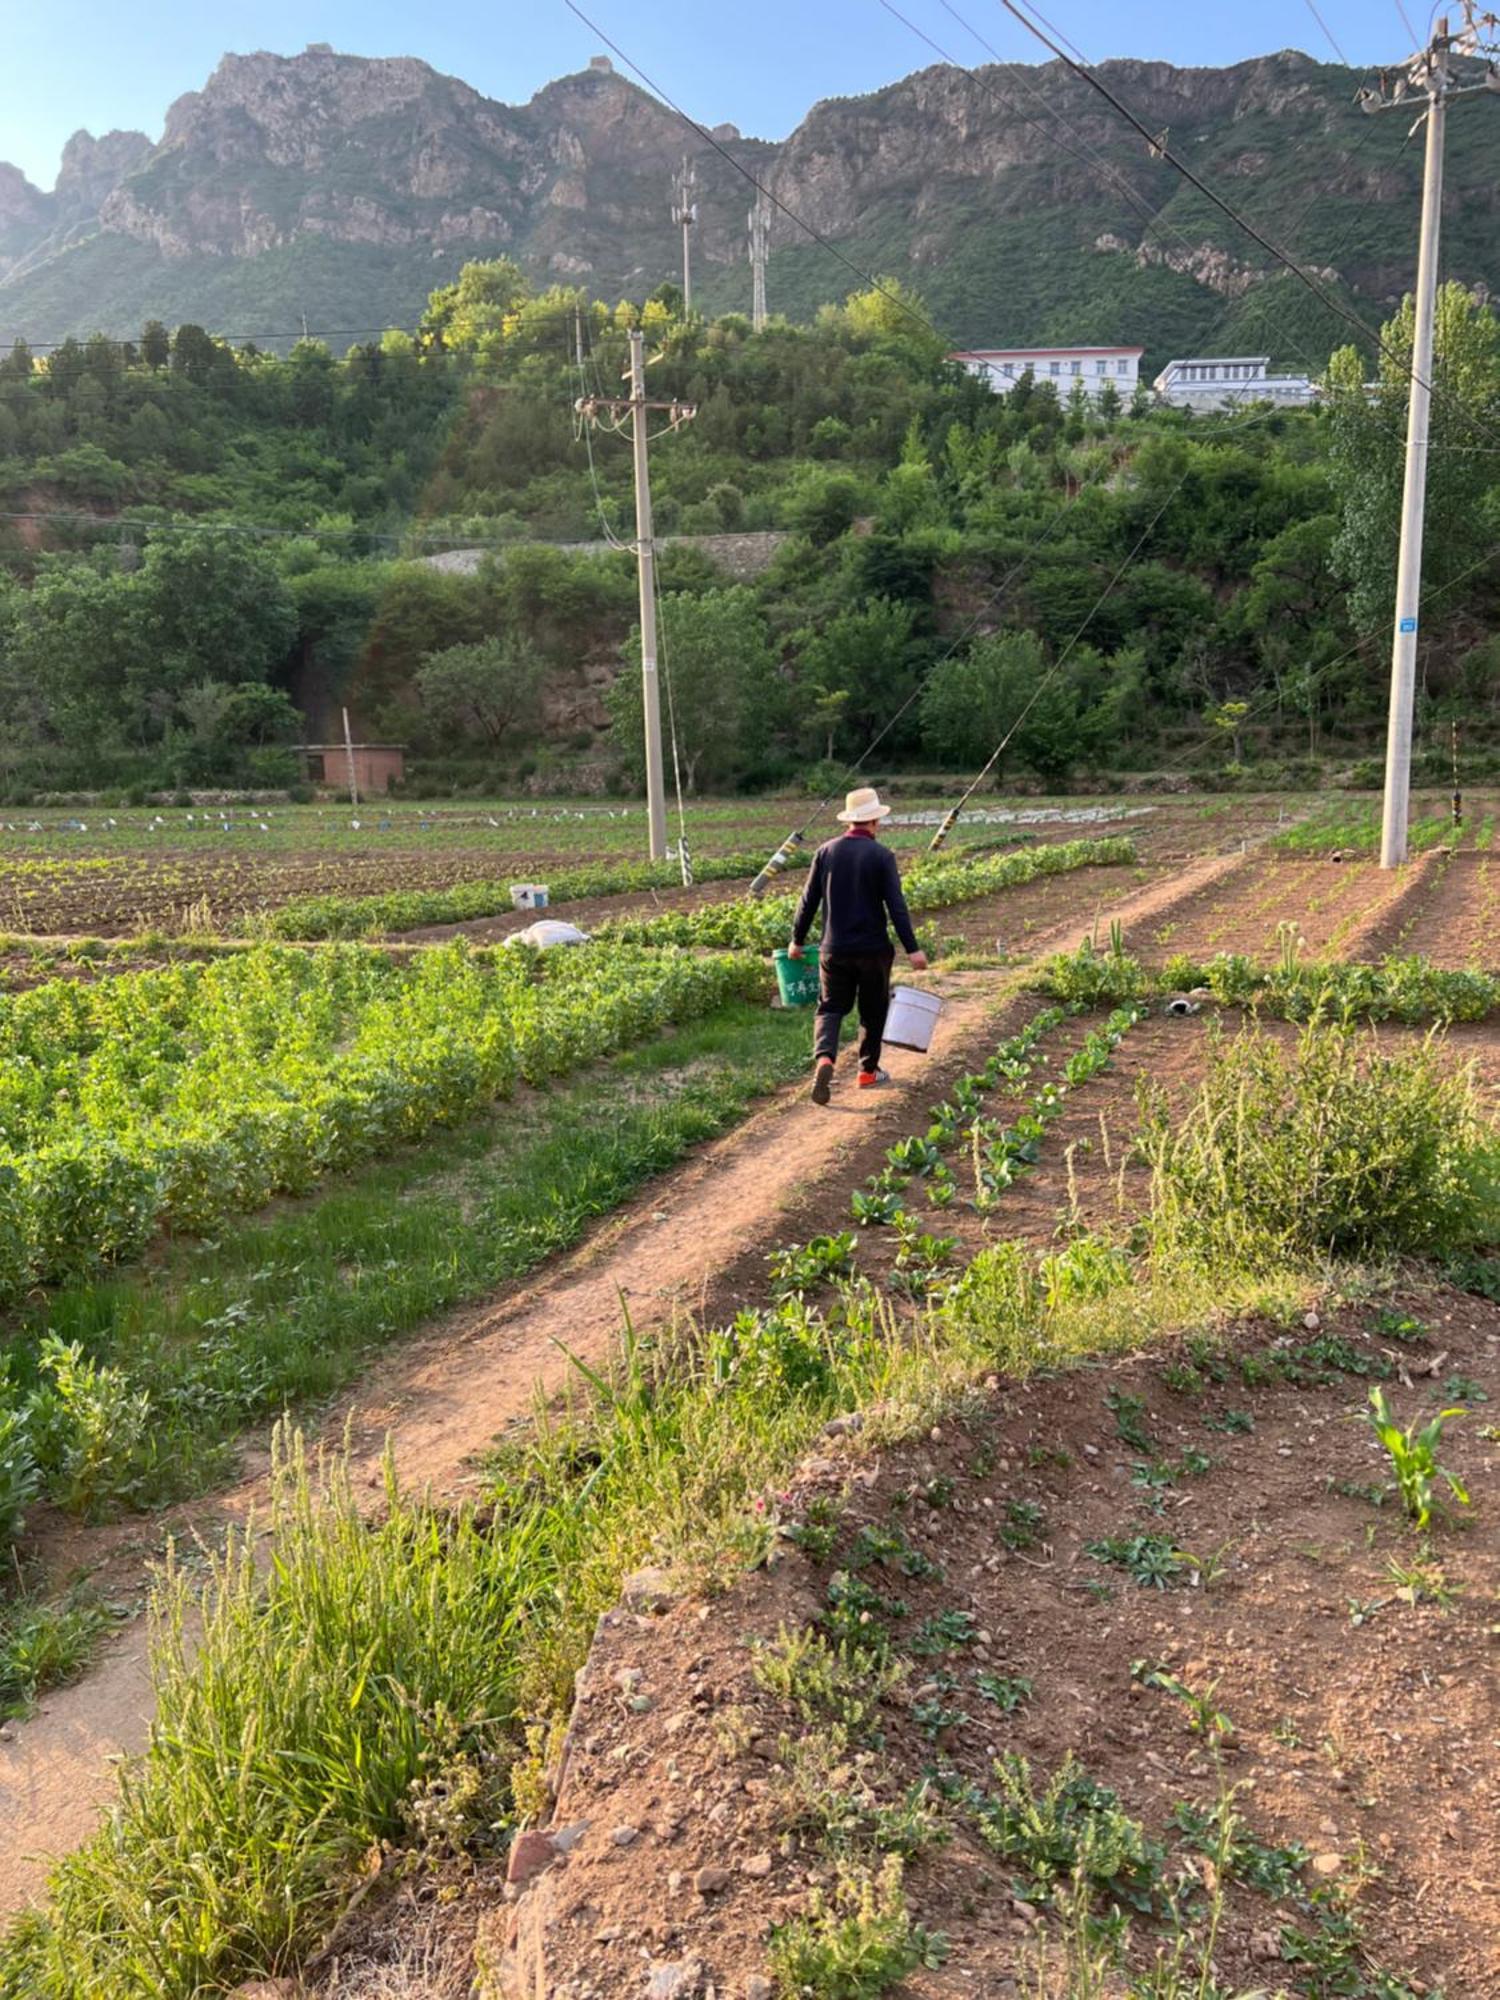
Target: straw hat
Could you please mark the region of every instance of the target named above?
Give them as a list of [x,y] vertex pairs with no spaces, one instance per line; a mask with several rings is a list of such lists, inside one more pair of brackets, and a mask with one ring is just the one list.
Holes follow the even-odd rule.
[[862,787],[850,791],[846,796],[845,808],[835,816],[839,822],[847,824],[862,824],[883,819],[892,811],[891,807],[882,803],[874,787]]

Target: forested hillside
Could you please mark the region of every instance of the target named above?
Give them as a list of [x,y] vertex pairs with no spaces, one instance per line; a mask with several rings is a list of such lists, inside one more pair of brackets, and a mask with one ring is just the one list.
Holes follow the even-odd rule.
[[[1000,770],[1049,780],[1121,769],[1220,769],[1328,754],[1347,764],[1374,747],[1381,725],[1409,325],[1397,315],[1373,399],[1354,351],[1336,357],[1324,410],[1217,416],[1071,403],[1028,381],[1003,398],[949,364],[918,303],[887,289],[861,292],[802,326],[684,317],[669,286],[637,311],[559,288],[538,294],[502,259],[435,293],[420,326],[335,355],[309,341],[282,357],[224,345],[190,324],[0,361],[0,694],[7,718],[0,779],[13,799],[47,789],[289,781],[291,743],[350,704],[360,731],[410,743],[419,784],[633,784],[638,747],[631,655],[636,586],[628,553],[556,548],[629,531],[629,451],[618,437],[579,438],[574,399],[620,380],[629,321],[642,317],[650,337],[652,394],[691,401],[697,418],[652,446],[658,533],[676,538],[662,561],[666,640],[689,781],[700,788],[796,781],[853,754],[912,696],[881,754],[892,765],[974,767],[1026,710]],[[1500,595],[1500,344],[1494,315],[1455,286],[1443,296],[1419,741],[1446,745],[1450,711],[1477,747],[1494,725]],[[736,579],[690,539],[766,528],[784,535],[768,567]],[[466,574],[426,560],[446,547],[485,550]]]

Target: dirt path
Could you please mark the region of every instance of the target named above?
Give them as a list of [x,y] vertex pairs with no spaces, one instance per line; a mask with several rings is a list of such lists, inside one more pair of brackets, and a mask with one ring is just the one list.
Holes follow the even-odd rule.
[[[694,1305],[718,1273],[758,1245],[769,1248],[780,1235],[778,1218],[810,1182],[838,1171],[841,1157],[890,1123],[899,1124],[911,1095],[926,1098],[938,1070],[980,1041],[1011,982],[955,990],[928,1059],[897,1055],[895,1087],[862,1099],[847,1087],[826,1113],[789,1091],[655,1185],[532,1285],[451,1313],[377,1363],[324,1427],[336,1443],[347,1418],[353,1427],[356,1473],[377,1480],[385,1436],[392,1435],[407,1485],[452,1493],[464,1483],[470,1457],[569,1380],[572,1354],[593,1364],[607,1359],[619,1325],[622,1296],[639,1328]],[[49,1861],[87,1838],[114,1789],[116,1758],[146,1748],[151,1712],[146,1633],[139,1621],[120,1636],[84,1681],[46,1696],[32,1721],[0,1730],[0,1916],[41,1898]],[[1127,924],[1148,922],[1241,864],[1239,854],[1201,860],[1120,899],[1108,912]],[[242,1519],[266,1494],[259,1474],[192,1516],[206,1536]],[[1075,949],[1092,926],[1075,923],[1034,939],[1036,950]]]

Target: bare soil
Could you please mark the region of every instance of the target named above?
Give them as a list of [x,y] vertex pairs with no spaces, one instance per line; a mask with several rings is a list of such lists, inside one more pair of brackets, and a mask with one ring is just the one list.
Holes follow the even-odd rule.
[[[1414,1345],[1383,1338],[1368,1309],[1344,1308],[1307,1328],[1238,1327],[1211,1376],[1169,1388],[1161,1355],[992,1390],[969,1420],[883,1456],[834,1442],[766,1505],[792,1524],[818,1495],[839,1495],[844,1511],[835,1549],[821,1562],[793,1551],[716,1603],[679,1602],[659,1618],[621,1608],[606,1619],[581,1684],[554,1825],[583,1831],[489,1934],[502,1996],[580,2000],[643,1993],[652,1966],[698,1965],[684,1992],[744,1996],[765,1973],[767,1938],[831,1872],[788,1791],[791,1747],[809,1736],[809,1723],[754,1682],[751,1648],[826,1612],[829,1581],[864,1523],[896,1530],[941,1573],[915,1579],[891,1562],[860,1573],[905,1610],[884,1620],[909,1678],[880,1708],[878,1797],[890,1804],[937,1773],[993,1793],[996,1756],[1025,1755],[1040,1783],[1070,1750],[1167,1849],[1166,1877],[1212,1879],[1172,1825],[1178,1805],[1210,1811],[1227,1785],[1257,1839],[1305,1848],[1295,1894],[1273,1898],[1231,1879],[1216,1967],[1230,1991],[1373,1992],[1308,1977],[1291,1934],[1317,1934],[1318,1912],[1355,1911],[1364,1941],[1355,1971],[1378,1964],[1449,2000],[1488,2000],[1500,1987],[1500,1880],[1492,1834],[1500,1790],[1500,1693],[1493,1670],[1500,1542],[1494,1495],[1500,1455],[1477,1398],[1500,1398],[1500,1311],[1439,1289],[1402,1299],[1428,1330]],[[960,1807],[937,1807],[948,1841],[912,1861],[906,1887],[914,1916],[947,1937],[949,1961],[900,1985],[910,1996],[1031,1995],[1058,1928],[1018,1857],[993,1852]],[[1365,1365],[1397,1369],[1390,1392],[1403,1417],[1446,1398],[1440,1377],[1462,1372],[1477,1412],[1449,1430],[1444,1455],[1477,1496],[1475,1513],[1434,1535],[1425,1589],[1403,1586],[1421,1547],[1382,1488],[1383,1459],[1358,1415],[1367,1380],[1297,1363],[1296,1348],[1332,1333]],[[1144,1588],[1088,1548],[1120,1535],[1154,1535],[1197,1552],[1196,1587]],[[1233,1731],[1219,1754],[1179,1698],[1143,1685],[1133,1662],[1165,1668],[1228,1717]],[[1137,1467],[1195,1450],[1213,1463],[1162,1488],[1143,1487]],[[1289,1362],[1302,1379],[1248,1387],[1236,1363],[1240,1354]],[[1032,1690],[1013,1715],[984,1698],[981,1674],[1021,1678]],[[1126,1442],[1105,1398],[1135,1397],[1152,1453]],[[1138,1917],[1131,1958],[1148,1965],[1163,1929]],[[945,1613],[968,1635],[934,1650],[921,1637]],[[1030,1545],[1002,1532],[1019,1518],[1037,1523]],[[1254,1429],[1219,1429],[1236,1410]]]

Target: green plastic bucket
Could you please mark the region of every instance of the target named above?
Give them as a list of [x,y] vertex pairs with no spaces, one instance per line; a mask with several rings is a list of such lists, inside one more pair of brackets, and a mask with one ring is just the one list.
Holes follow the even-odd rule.
[[785,1007],[807,1007],[815,1004],[819,994],[819,971],[817,957],[804,957],[799,960],[792,960],[787,949],[779,948],[773,954],[777,982],[782,1002]]

